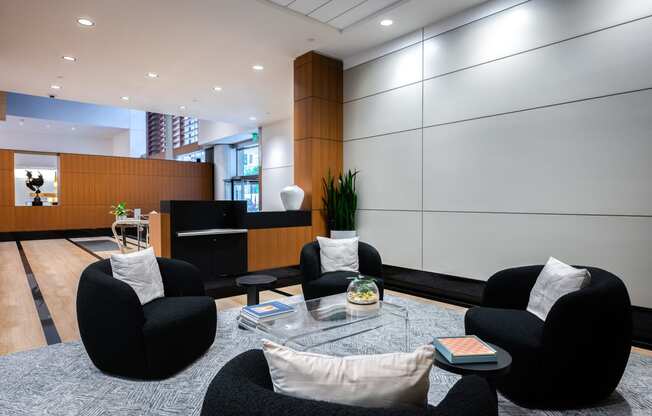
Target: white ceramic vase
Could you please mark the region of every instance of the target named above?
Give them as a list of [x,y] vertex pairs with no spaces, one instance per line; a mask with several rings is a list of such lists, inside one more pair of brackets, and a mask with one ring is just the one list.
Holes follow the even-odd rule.
[[331,239],[343,239],[352,238],[356,237],[357,233],[355,230],[331,230],[330,233]]
[[292,185],[286,187],[281,190],[280,195],[283,205],[286,211],[300,210],[304,197],[304,192],[301,188],[296,185]]

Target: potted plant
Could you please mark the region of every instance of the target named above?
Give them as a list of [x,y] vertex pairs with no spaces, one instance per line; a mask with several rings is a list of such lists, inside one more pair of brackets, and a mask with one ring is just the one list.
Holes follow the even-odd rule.
[[322,178],[323,189],[324,193],[322,198],[324,206],[326,212],[327,224],[330,230],[331,238],[337,239],[342,238],[351,238],[356,236],[355,223],[355,217],[357,206],[356,179],[358,172],[349,170],[345,175],[340,174],[337,180],[333,177],[329,171],[327,178]]
[[118,220],[123,220],[127,218],[127,215],[130,210],[126,208],[126,203],[124,202],[120,202],[116,205],[111,207],[111,209],[110,214],[116,215],[115,216],[117,221]]

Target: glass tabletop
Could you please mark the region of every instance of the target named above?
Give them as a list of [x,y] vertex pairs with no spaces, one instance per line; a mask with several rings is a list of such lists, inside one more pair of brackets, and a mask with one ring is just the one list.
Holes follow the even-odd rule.
[[281,302],[295,307],[295,311],[265,321],[253,322],[241,313],[237,320],[240,326],[257,332],[265,337],[292,348],[303,351],[313,349],[322,345],[379,329],[391,324],[398,324],[398,330],[393,330],[391,334],[398,335],[401,339],[401,349],[407,349],[407,337],[408,313],[406,308],[387,302],[381,301],[373,305],[355,305],[347,301],[345,293],[306,301],[302,299],[289,299]]

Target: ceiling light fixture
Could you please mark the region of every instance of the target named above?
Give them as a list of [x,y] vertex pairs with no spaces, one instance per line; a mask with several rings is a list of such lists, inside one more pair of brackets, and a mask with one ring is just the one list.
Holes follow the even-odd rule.
[[91,27],[95,25],[95,22],[87,18],[78,18],[77,21],[81,26],[87,27]]
[[184,105],[182,105],[178,108],[181,110],[185,110],[186,108],[186,106]]
[[62,56],[62,59],[66,61],[73,62],[74,62],[78,59],[77,58],[70,56]]
[[130,97],[129,99],[129,96],[123,96],[122,95],[121,100],[125,101],[129,101]]
[[59,85],[53,84],[49,87],[52,89],[56,90],[60,90],[61,88],[61,86]]
[[24,125],[24,120],[22,119],[19,121],[19,125],[22,126]]
[[222,87],[220,86],[216,86],[212,88],[214,89],[213,90],[217,92],[222,91]]
[[264,66],[257,64],[255,65],[253,65],[252,68],[253,69],[257,71],[262,71],[264,68]]
[[383,26],[391,26],[393,24],[393,20],[389,19],[384,19],[379,23]]
[[258,120],[257,119],[256,117],[252,116],[251,117],[250,115],[249,120],[254,121]]
[[148,72],[147,75],[147,77],[154,79],[159,77],[159,75],[157,73],[153,72]]
[[71,130],[74,131],[76,130],[76,127],[72,126],[74,127],[71,127]]

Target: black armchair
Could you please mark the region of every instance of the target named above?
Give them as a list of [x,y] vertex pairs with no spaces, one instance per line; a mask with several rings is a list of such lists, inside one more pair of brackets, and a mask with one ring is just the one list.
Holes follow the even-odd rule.
[[88,354],[95,366],[105,372],[125,377],[143,379],[158,379],[167,377],[182,369],[204,353],[213,343],[216,331],[216,307],[213,299],[205,296],[199,270],[191,264],[177,260],[157,258],[164,286],[165,297],[141,305],[135,292],[129,285],[113,277],[109,260],[102,260],[88,266],[81,274],[77,295],[77,317],[81,338]]
[[249,350],[235,357],[222,368],[212,381],[205,396],[200,416],[239,416],[243,415],[276,416],[306,415],[317,416],[325,415],[356,416],[497,416],[498,412],[495,392],[485,380],[476,376],[464,377],[453,386],[445,398],[436,407],[420,408],[383,409],[359,407],[291,397],[274,392],[267,362],[261,350]]
[[515,403],[528,407],[549,408],[568,408],[588,405],[606,397],[614,391],[622,376],[630,353],[632,324],[630,299],[626,287],[618,277],[602,269],[587,267],[591,274],[591,283],[586,287],[565,295],[556,302],[544,322],[534,315],[526,311],[530,292],[543,266],[539,265],[514,268],[498,272],[489,279],[484,292],[483,307],[471,308],[465,315],[466,334],[473,334],[502,347],[511,353],[513,360],[510,373],[498,382],[498,389]]
[[[325,273],[321,274],[320,249],[318,242],[314,241],[303,246],[300,257],[300,266],[303,277],[302,284],[303,295],[306,300],[313,299],[346,292],[351,277],[359,275],[358,273],[339,271]],[[372,246],[363,242],[358,242],[359,272],[364,275],[374,277],[380,293],[380,298],[383,299],[382,263],[381,258],[377,250]]]

